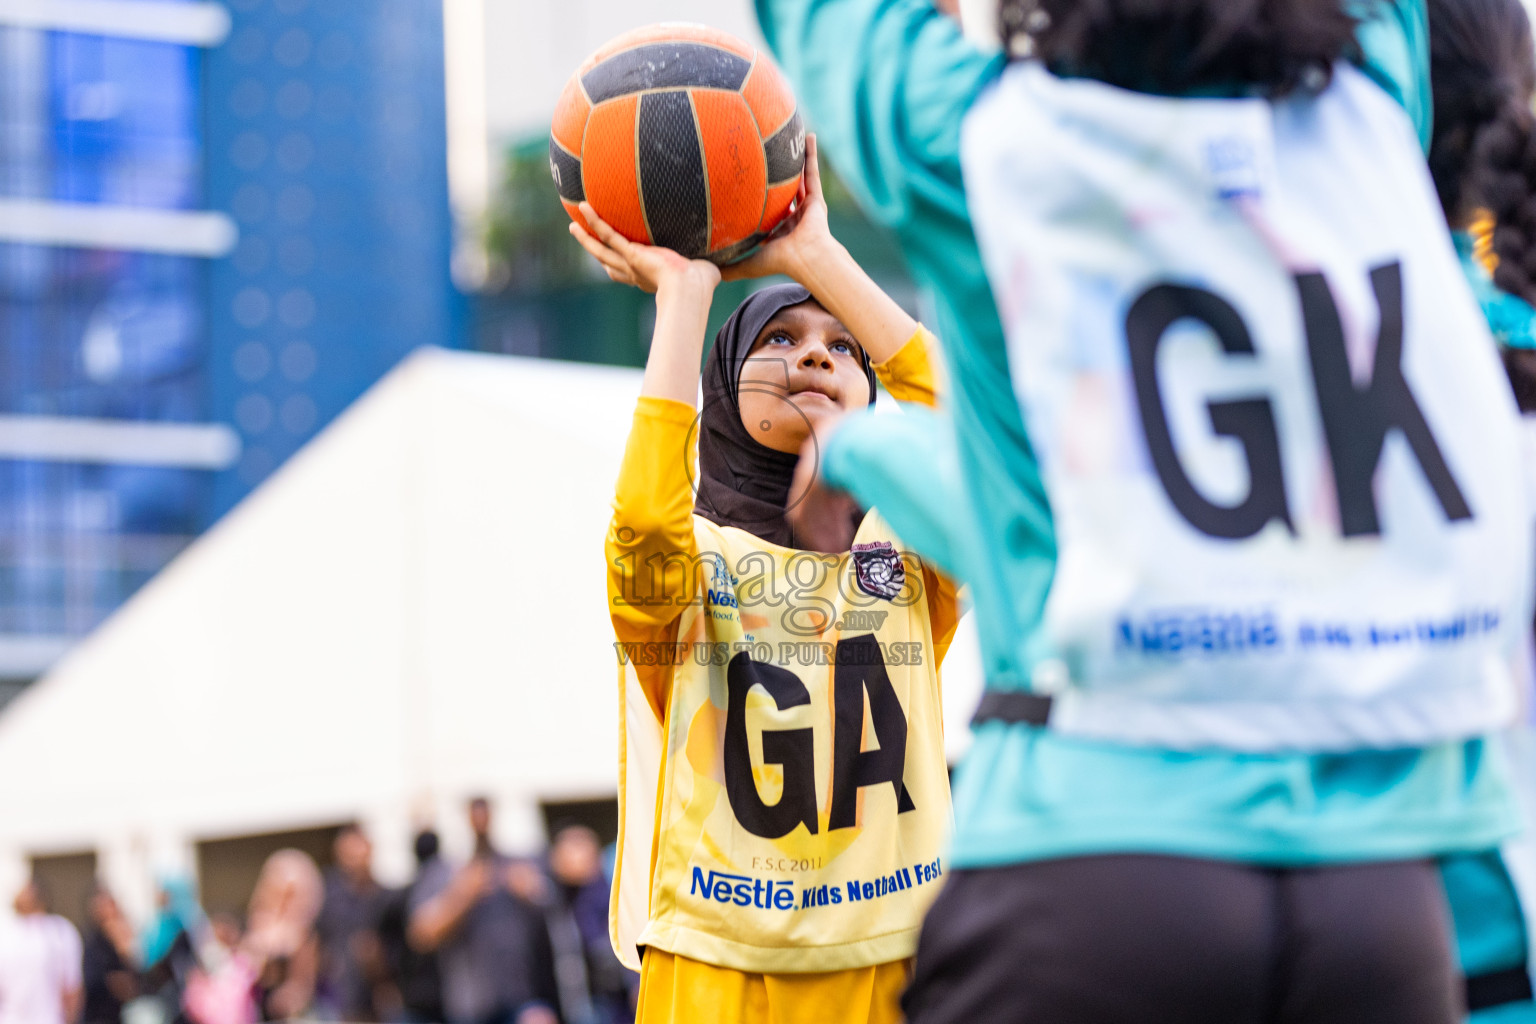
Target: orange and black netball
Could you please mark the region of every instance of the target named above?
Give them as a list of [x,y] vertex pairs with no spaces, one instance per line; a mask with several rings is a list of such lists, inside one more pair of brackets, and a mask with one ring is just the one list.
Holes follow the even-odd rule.
[[554,113],[550,143],[551,171],[567,213],[580,222],[579,203],[586,200],[606,222],[630,240],[671,248],[690,258],[708,258],[722,265],[744,257],[767,237],[793,208],[804,164],[804,129],[792,92],[767,55],[729,34],[701,26],[673,24],[640,29],[615,38],[583,62],[562,93]]

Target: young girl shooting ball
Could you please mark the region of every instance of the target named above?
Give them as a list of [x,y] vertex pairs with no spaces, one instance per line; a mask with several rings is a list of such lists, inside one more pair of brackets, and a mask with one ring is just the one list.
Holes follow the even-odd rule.
[[954,586],[902,554],[900,543],[878,514],[846,506],[818,529],[815,551],[788,524],[797,454],[819,425],[874,403],[876,377],[898,401],[934,403],[927,334],[868,278],[829,233],[812,140],[808,140],[805,194],[792,228],[725,274],[737,278],[782,273],[800,283],[767,288],[746,299],[720,331],[703,371],[703,410],[696,409],[707,316],[722,271],[713,264],[625,240],[583,205],[588,226],[571,232],[615,280],[656,293],[656,325],[606,544],[610,609],[623,663],[621,834],[613,917],[615,946],[628,963],[644,948],[638,1021],[894,1021],[923,910],[938,887],[950,813],[937,675],[958,615]]

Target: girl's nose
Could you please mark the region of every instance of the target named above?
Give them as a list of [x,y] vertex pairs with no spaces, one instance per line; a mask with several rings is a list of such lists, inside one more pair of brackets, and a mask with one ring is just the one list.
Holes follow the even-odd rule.
[[829,351],[823,342],[819,339],[813,339],[806,342],[799,364],[804,368],[819,366],[825,369],[830,369],[832,365]]

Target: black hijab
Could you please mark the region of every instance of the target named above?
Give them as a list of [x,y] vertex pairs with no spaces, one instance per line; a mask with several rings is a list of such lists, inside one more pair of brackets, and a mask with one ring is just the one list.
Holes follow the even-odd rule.
[[[761,330],[784,309],[812,300],[809,291],[797,285],[776,285],[754,292],[736,309],[718,333],[702,375],[703,406],[698,425],[699,477],[694,513],[722,526],[736,527],[782,547],[796,547],[785,512],[798,455],[770,449],[753,438],[741,421],[739,375]],[[867,355],[861,352],[862,366],[869,382],[870,404],[875,402],[875,376]]]

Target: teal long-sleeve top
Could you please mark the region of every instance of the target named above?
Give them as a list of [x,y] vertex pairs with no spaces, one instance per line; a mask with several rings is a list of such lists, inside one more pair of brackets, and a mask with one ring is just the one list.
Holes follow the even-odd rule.
[[[961,121],[974,99],[1002,72],[1004,57],[975,50],[929,0],[755,0],[760,26],[797,92],[821,145],[872,217],[896,233],[918,283],[932,294],[949,373],[946,413],[856,418],[834,436],[824,454],[823,475],[887,516],[909,544],[970,584],[989,687],[1029,688],[1033,666],[1047,655],[1039,627],[1056,557],[1049,506],[1011,383],[1003,335],[968,214],[959,158]],[[1497,753],[1479,740],[1420,749],[1323,755],[1172,751],[1063,736],[1044,728],[995,722],[982,725],[956,779],[954,865],[963,868],[1103,852],[1149,852],[1282,864],[1401,858],[1489,848],[1512,829],[1515,816]],[[1368,9],[1359,36],[1367,72],[1405,105],[1424,139],[1429,131],[1426,22],[1422,0],[1382,0]]]

